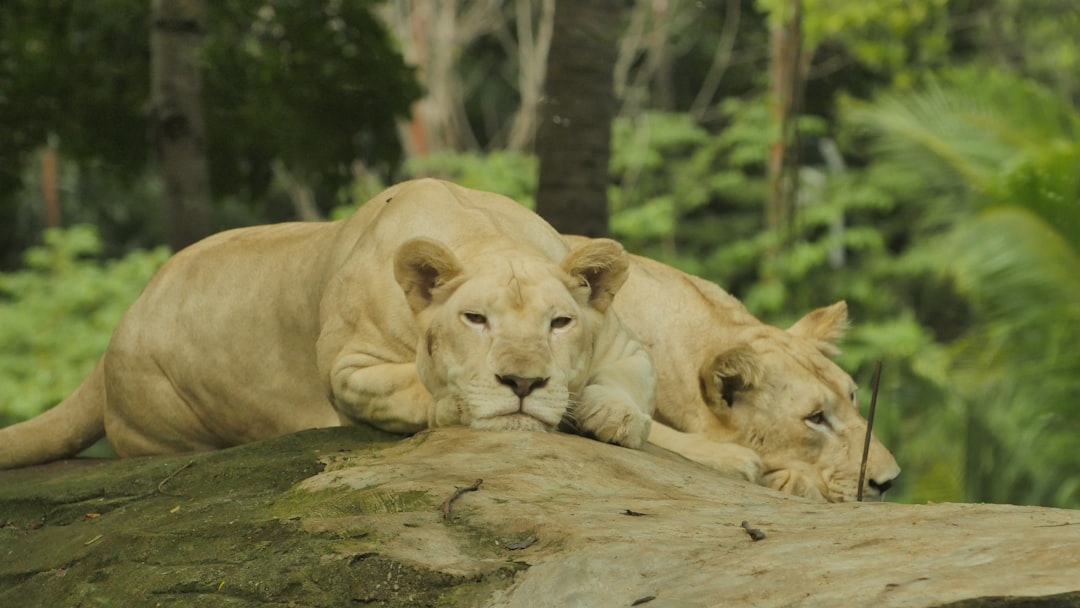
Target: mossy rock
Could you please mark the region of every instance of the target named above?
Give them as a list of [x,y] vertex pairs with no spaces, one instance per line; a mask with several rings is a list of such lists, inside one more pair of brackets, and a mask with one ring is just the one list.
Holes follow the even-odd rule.
[[[546,608],[609,606],[747,606],[871,604],[877,606],[1072,606],[1080,592],[1080,518],[1075,511],[1002,505],[819,504],[725,478],[701,466],[656,449],[630,450],[560,433],[498,432],[448,428],[402,438],[356,427],[312,431],[211,453],[104,461],[70,461],[0,474],[0,606],[322,606]],[[766,535],[752,540],[740,523],[745,520]],[[481,480],[474,491],[456,492]]]
[[493,588],[509,585],[517,566],[492,568],[491,574],[456,576],[379,555],[376,545],[359,546],[349,542],[376,534],[317,534],[304,529],[300,522],[316,516],[402,512],[421,509],[436,512],[439,504],[424,492],[324,492],[300,502],[291,487],[316,474],[341,454],[380,450],[401,438],[358,427],[310,431],[218,452],[121,460],[76,460],[0,474],[0,606],[344,606],[460,606],[463,598],[489,597]]

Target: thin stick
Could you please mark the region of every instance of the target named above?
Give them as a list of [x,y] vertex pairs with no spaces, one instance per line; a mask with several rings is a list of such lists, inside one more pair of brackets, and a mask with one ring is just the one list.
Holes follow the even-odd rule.
[[451,503],[466,492],[475,491],[479,488],[482,483],[482,479],[477,479],[471,486],[461,487],[456,487],[454,492],[446,499],[442,505],[442,513],[444,521],[449,521],[451,514]]
[[165,484],[178,474],[194,464],[194,462],[188,462],[174,471],[162,480],[161,480],[157,486],[157,491],[162,494],[170,496],[180,496],[180,495],[168,493],[162,488]]
[[864,484],[868,454],[871,438],[880,378],[883,363],[879,360],[875,362],[875,367],[871,382],[872,396],[867,419],[867,426],[860,470],[857,494],[857,501],[861,502],[863,494],[863,484]]

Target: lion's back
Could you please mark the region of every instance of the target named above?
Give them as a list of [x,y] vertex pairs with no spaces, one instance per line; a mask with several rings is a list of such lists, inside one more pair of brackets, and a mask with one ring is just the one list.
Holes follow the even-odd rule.
[[370,251],[377,259],[391,259],[398,246],[412,238],[424,237],[441,242],[464,258],[481,250],[490,251],[502,243],[519,251],[527,251],[554,261],[561,261],[569,249],[555,230],[539,216],[516,201],[495,193],[475,190],[437,179],[425,178],[400,183],[385,190],[366,202],[348,221],[347,231],[356,235],[357,248]]

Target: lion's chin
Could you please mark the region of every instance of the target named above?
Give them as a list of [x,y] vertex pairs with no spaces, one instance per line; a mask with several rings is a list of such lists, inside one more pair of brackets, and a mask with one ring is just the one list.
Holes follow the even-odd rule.
[[534,417],[521,413],[510,414],[479,419],[474,419],[469,426],[472,428],[488,430],[520,430],[546,432],[554,431],[554,427]]

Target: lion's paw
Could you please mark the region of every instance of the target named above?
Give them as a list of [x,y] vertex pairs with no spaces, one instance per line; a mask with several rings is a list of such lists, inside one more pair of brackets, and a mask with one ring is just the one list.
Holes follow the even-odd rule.
[[586,406],[579,406],[574,413],[576,425],[580,430],[593,436],[601,441],[635,449],[642,447],[647,440],[651,419],[641,411],[618,402],[602,402]]
[[813,500],[826,501],[824,483],[814,475],[790,468],[772,470],[764,476],[763,485],[790,494],[807,498]]
[[708,448],[694,455],[694,460],[718,471],[725,476],[746,481],[757,484],[761,484],[765,468],[762,460],[755,450],[733,443],[712,443]]

